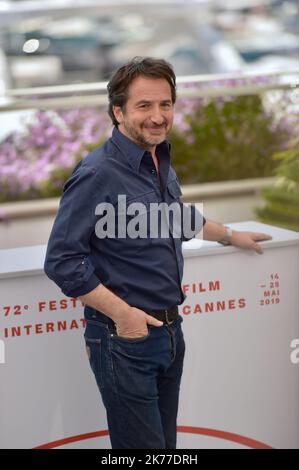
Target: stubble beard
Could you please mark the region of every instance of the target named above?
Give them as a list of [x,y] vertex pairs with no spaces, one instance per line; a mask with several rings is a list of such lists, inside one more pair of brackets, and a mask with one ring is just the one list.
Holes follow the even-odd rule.
[[161,137],[157,136],[156,138],[151,139],[147,138],[140,132],[136,131],[136,129],[128,123],[124,122],[124,127],[128,135],[131,136],[134,141],[143,148],[154,147],[158,145],[164,141],[168,133],[167,131],[164,136],[165,137]]

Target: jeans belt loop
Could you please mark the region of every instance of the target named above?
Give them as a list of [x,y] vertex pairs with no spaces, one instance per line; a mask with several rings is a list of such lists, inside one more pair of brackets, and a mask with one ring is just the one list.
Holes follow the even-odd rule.
[[165,316],[167,325],[171,325],[172,324],[174,320],[170,321],[169,322],[168,314],[168,310],[165,310]]

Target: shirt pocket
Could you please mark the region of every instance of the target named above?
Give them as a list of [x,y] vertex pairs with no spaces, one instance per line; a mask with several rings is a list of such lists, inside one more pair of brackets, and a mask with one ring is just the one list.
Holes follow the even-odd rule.
[[174,179],[167,183],[167,190],[172,200],[179,200],[182,195],[182,192],[179,183],[177,179]]
[[167,183],[167,198],[169,210],[169,214],[168,216],[170,231],[172,234],[173,238],[181,239],[183,226],[182,227],[183,219],[183,205],[181,201],[182,192],[177,178],[175,178]]
[[144,193],[137,196],[128,196],[118,201],[115,208],[117,215],[118,230],[120,228],[122,233],[126,233],[128,238],[132,240],[145,239],[150,239],[150,228],[151,222],[154,218],[154,214],[158,207],[159,201],[158,194],[154,191],[149,191],[151,192]]

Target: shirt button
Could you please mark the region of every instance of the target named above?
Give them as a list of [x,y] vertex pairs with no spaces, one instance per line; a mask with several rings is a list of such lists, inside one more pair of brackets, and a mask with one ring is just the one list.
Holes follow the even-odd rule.
[[155,175],[156,171],[154,169],[151,171],[153,175],[154,173]]

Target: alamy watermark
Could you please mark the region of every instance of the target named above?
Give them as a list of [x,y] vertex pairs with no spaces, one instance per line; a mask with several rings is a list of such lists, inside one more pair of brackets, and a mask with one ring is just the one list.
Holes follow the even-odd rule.
[[292,351],[290,355],[290,359],[293,365],[294,364],[299,364],[299,339],[293,339],[290,344],[290,349],[291,347]]
[[150,202],[146,203],[140,202],[127,202],[127,195],[119,195],[117,204],[105,203],[100,203],[96,206],[95,215],[101,217],[97,222],[95,228],[95,233],[98,238],[129,238],[133,239],[140,238],[170,238],[168,237],[191,239],[200,232],[203,224],[203,204],[198,204],[200,211],[196,208],[194,204],[184,204],[180,202],[173,202],[169,204],[165,202]]

